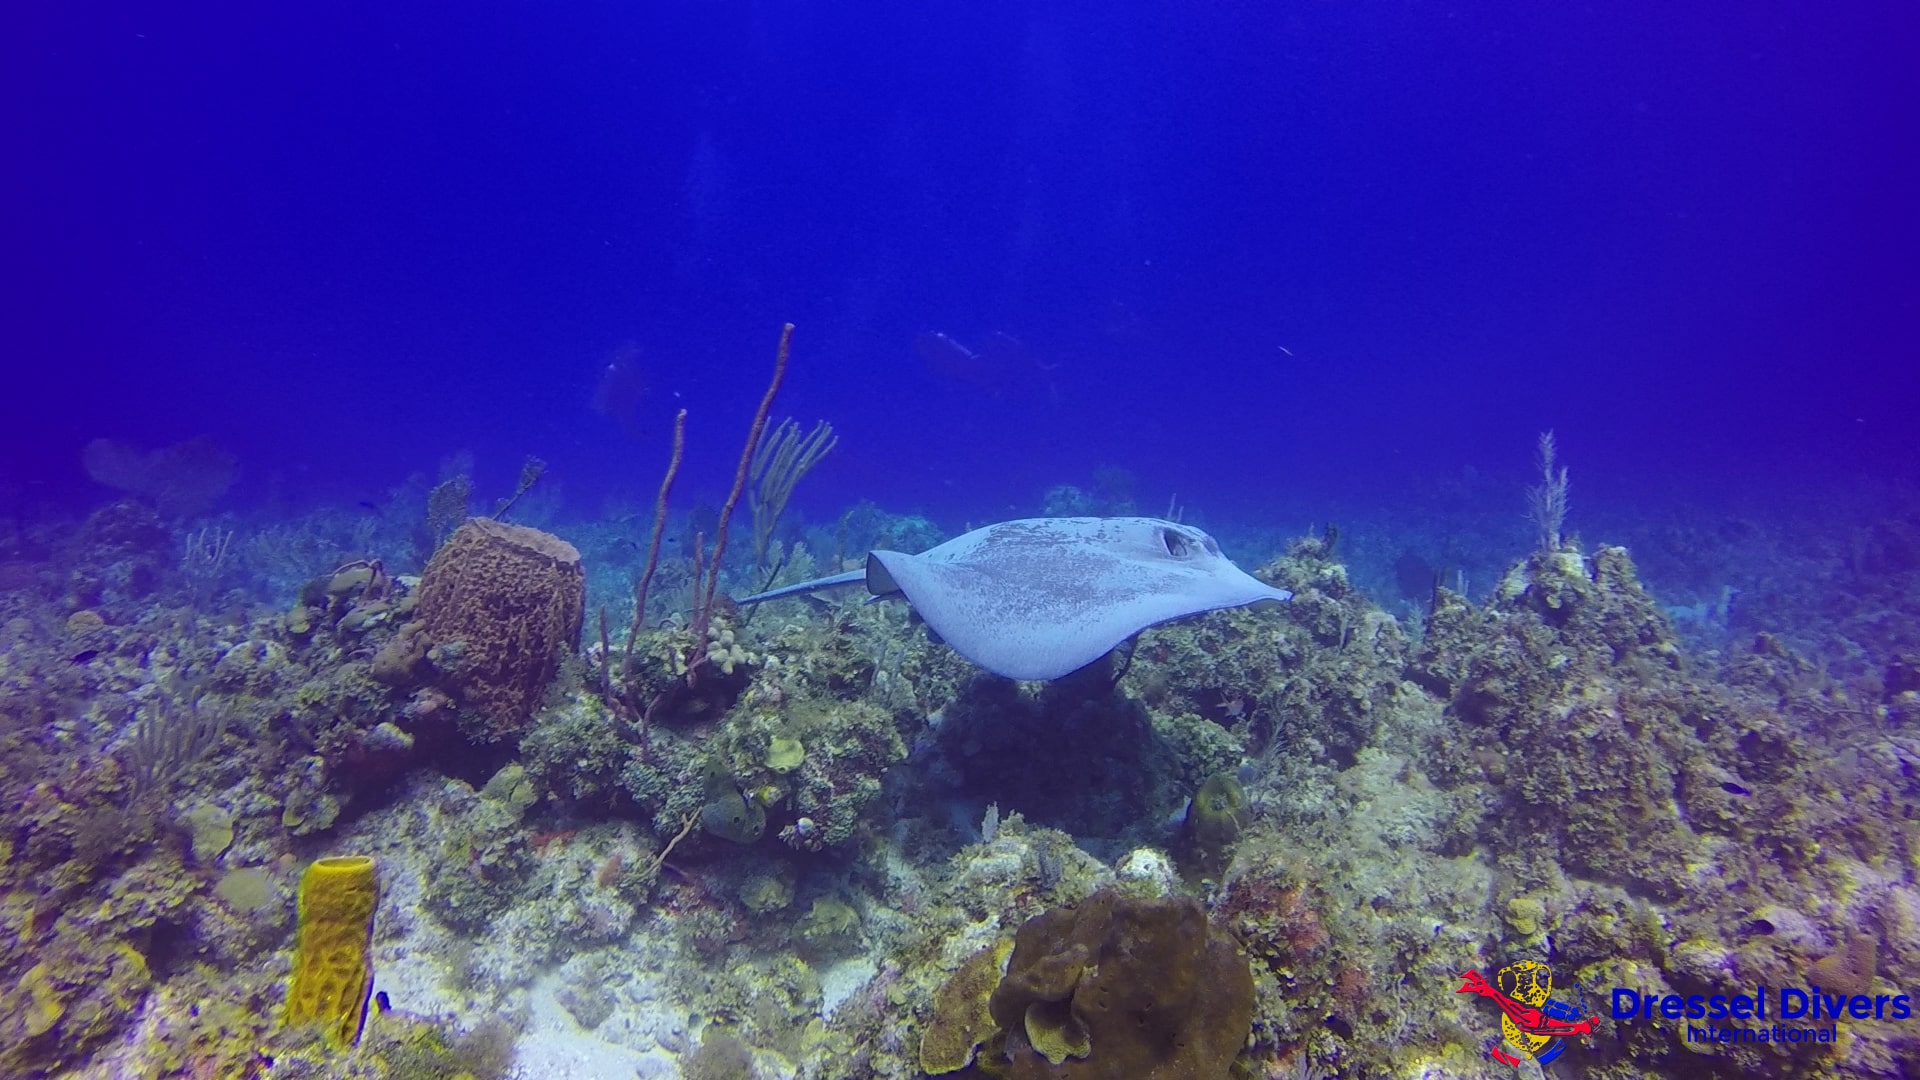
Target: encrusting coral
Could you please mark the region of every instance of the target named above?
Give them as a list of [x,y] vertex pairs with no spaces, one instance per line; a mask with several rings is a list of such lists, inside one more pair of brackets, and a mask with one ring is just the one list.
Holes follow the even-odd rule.
[[1014,943],[1012,938],[1004,938],[970,956],[934,995],[931,1015],[922,1032],[919,1055],[920,1068],[931,1076],[958,1071],[971,1064],[979,1047],[997,1030],[988,1003],[1002,976]]

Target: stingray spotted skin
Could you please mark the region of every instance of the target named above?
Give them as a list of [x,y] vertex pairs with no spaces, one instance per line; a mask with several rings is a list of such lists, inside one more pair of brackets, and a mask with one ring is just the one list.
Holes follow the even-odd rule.
[[1093,662],[1141,630],[1183,616],[1267,600],[1284,601],[1292,594],[1260,582],[1227,560],[1212,537],[1197,528],[1153,517],[1022,519],[979,528],[915,556],[886,550],[870,552],[866,568],[741,599],[748,604],[828,587],[864,583],[875,597],[903,595],[939,637],[976,665],[1012,679],[1054,680]]

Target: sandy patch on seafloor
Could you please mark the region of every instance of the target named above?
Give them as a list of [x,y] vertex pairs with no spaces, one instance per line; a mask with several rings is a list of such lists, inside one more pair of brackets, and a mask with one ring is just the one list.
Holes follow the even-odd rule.
[[[555,997],[561,983],[551,972],[526,989],[511,992],[498,1008],[520,1014],[526,1022],[515,1045],[514,1080],[678,1080],[677,1057],[659,1045],[660,1034],[683,1032],[683,1018],[673,1015],[662,1001],[623,995],[614,1013],[592,1031],[583,1029]],[[375,989],[385,991],[395,1007],[424,1016],[451,1018],[455,1026],[466,1031],[487,1018],[472,1002],[462,1002],[446,989],[448,978],[434,950],[400,948],[376,969]],[[436,928],[416,936],[431,938]]]
[[[557,981],[550,976],[534,986],[529,997],[530,1015],[528,1026],[516,1045],[516,1059],[512,1076],[517,1080],[559,1080],[566,1077],[581,1080],[676,1080],[680,1076],[676,1058],[658,1047],[644,1052],[608,1041],[593,1032],[583,1031],[554,996]],[[617,1024],[624,1018],[616,1014],[601,1025]]]
[[382,893],[374,941],[375,991],[385,991],[394,1009],[446,1023],[464,1032],[497,1014],[525,1022],[515,1046],[514,1080],[678,1080],[677,1056],[669,1049],[698,1044],[687,1032],[688,1015],[660,993],[658,977],[629,977],[614,992],[615,1011],[593,1030],[583,1029],[555,996],[561,980],[550,970],[528,985],[498,994],[459,992],[448,961],[464,945],[482,954],[512,952],[512,941],[461,942],[422,911],[424,888],[415,853],[427,849],[429,813],[420,812],[431,801],[423,800],[369,816],[355,830],[356,850],[376,851],[382,858]]

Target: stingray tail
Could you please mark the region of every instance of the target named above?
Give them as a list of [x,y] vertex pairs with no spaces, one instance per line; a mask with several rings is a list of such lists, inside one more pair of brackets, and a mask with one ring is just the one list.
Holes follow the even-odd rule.
[[744,606],[830,588],[836,588],[865,583],[867,576],[865,568],[796,584],[739,598],[734,601],[737,605]]

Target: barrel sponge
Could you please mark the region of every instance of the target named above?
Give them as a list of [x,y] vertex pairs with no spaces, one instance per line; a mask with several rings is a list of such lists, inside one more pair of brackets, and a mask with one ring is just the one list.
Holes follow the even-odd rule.
[[429,642],[454,658],[440,661],[462,703],[479,715],[483,727],[474,733],[488,741],[517,736],[526,728],[566,652],[577,648],[584,615],[585,578],[578,551],[571,544],[539,530],[476,518],[460,526],[430,559],[422,580],[418,610]]
[[989,1012],[1004,1038],[1010,1080],[1226,1080],[1251,1032],[1255,991],[1249,963],[1232,938],[1209,924],[1204,908],[1194,898],[1138,899],[1103,890],[1074,908],[1054,908],[1027,921],[1018,932],[1005,975],[989,1000]]
[[365,856],[325,857],[310,865],[301,878],[298,905],[298,932],[286,1013],[287,1026],[319,1024],[330,1044],[345,1047],[359,1042],[372,982],[370,943],[378,890],[374,859]]

